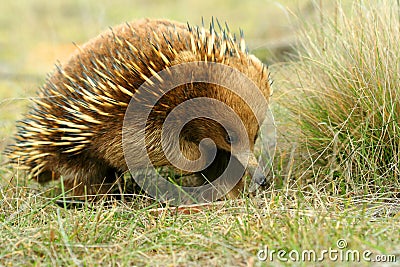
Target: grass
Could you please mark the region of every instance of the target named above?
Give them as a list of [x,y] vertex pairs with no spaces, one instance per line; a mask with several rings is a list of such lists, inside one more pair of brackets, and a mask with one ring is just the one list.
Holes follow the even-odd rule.
[[126,203],[110,203],[102,202],[80,209],[66,209],[56,206],[53,199],[44,198],[40,193],[33,193],[30,187],[9,187],[0,191],[4,200],[1,206],[2,228],[0,238],[2,242],[0,257],[4,265],[34,265],[40,263],[44,265],[147,265],[156,266],[175,265],[182,266],[203,264],[207,263],[213,266],[237,266],[260,265],[256,254],[267,245],[269,249],[295,250],[312,249],[319,250],[331,248],[337,249],[336,240],[345,239],[348,243],[348,249],[370,250],[375,254],[392,254],[394,249],[387,246],[388,242],[396,243],[398,239],[398,223],[394,224],[392,217],[396,214],[396,207],[387,205],[375,195],[364,198],[354,198],[330,197],[318,192],[302,195],[301,192],[273,190],[256,198],[225,202],[193,214],[177,213],[166,210],[155,212],[154,207],[138,208]]
[[[307,18],[307,22],[295,22],[299,27],[299,41],[295,49],[295,57],[286,62],[276,62],[272,67],[275,80],[275,93],[273,107],[279,134],[279,139],[274,165],[273,187],[254,196],[225,201],[200,209],[159,209],[158,205],[139,198],[128,201],[105,200],[76,207],[65,208],[57,202],[64,194],[57,183],[42,187],[26,178],[23,174],[4,166],[0,167],[0,266],[199,266],[245,266],[294,265],[277,259],[263,262],[256,257],[260,250],[281,250],[293,256],[295,251],[314,250],[318,253],[325,249],[338,249],[338,241],[344,239],[347,243],[346,248],[338,251],[372,251],[371,260],[378,254],[396,256],[398,265],[400,254],[399,153],[399,64],[400,19],[396,2],[382,0],[375,4],[358,1],[344,1],[343,5],[322,6],[322,0],[309,5],[316,11]],[[3,148],[13,130],[14,120],[19,117],[27,102],[17,100],[27,98],[43,80],[45,71],[49,71],[55,55],[62,57],[69,53],[69,46],[64,46],[64,39],[79,41],[95,35],[100,28],[128,19],[131,11],[136,16],[146,16],[146,9],[152,9],[157,16],[165,16],[185,21],[181,12],[175,12],[160,2],[150,7],[138,1],[135,9],[126,2],[120,1],[111,12],[100,13],[113,8],[106,5],[100,7],[91,2],[73,1],[63,5],[40,1],[27,5],[21,20],[33,23],[32,27],[45,29],[39,33],[19,31],[13,13],[26,3],[21,0],[4,6],[1,24],[12,23],[12,31],[0,30],[0,34],[9,40],[0,56],[0,97],[0,139]],[[269,5],[231,1],[223,2],[229,11],[218,11],[233,19],[237,13],[255,14],[254,20],[260,25],[241,25],[250,28],[250,39],[259,37],[284,35],[267,29],[268,21],[282,21],[281,14],[266,20]],[[330,260],[327,255],[325,260],[313,265],[352,265],[352,261]],[[15,44],[15,36],[25,36],[27,42]],[[63,21],[51,19],[51,13],[60,15]],[[205,16],[209,14],[205,6],[198,8]],[[357,265],[379,264],[362,260]],[[84,18],[86,22],[83,31],[78,30]],[[38,12],[44,8],[45,12],[41,20]],[[300,3],[300,11],[310,6]],[[47,55],[41,62],[36,63],[41,55]],[[46,32],[58,33],[50,38]],[[295,263],[306,266],[308,261]],[[72,28],[65,27],[66,21]],[[288,27],[280,30],[286,33]]]
[[333,189],[338,192],[359,191],[363,193],[379,192],[398,197],[400,192],[400,94],[398,90],[400,83],[400,51],[394,47],[400,40],[400,6],[396,2],[379,1],[379,4],[367,4],[356,2],[350,15],[346,16],[343,10],[338,8],[336,16],[332,17],[322,14],[322,25],[311,25],[305,28],[301,38],[297,63],[291,63],[286,66],[289,73],[297,73],[290,78],[285,86],[292,89],[287,91],[285,96],[287,109],[291,112],[295,127],[299,129],[296,134],[304,152],[303,157],[307,158],[300,170],[318,168],[322,175],[328,177],[334,182]]

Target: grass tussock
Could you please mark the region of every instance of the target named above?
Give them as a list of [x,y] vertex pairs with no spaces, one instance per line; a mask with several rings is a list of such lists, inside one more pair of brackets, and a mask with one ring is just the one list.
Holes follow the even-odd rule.
[[287,90],[281,100],[292,115],[297,142],[301,145],[302,157],[300,171],[302,178],[328,178],[336,193],[357,192],[363,194],[371,192],[383,192],[395,195],[399,193],[400,183],[400,51],[400,7],[398,1],[381,0],[368,3],[361,1],[355,1],[349,14],[345,13],[338,3],[334,13],[328,14],[319,9],[318,23],[308,24],[304,27],[299,39],[299,53],[295,62],[291,62],[284,67],[286,72],[290,77],[284,86]]

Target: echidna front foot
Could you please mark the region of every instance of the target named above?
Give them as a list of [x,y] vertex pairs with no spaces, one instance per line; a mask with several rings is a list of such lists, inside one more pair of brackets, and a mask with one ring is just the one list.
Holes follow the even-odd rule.
[[110,193],[110,192],[115,184],[117,179],[119,175],[114,169],[109,169],[105,171],[102,170],[97,173],[92,172],[91,176],[66,175],[63,179],[64,186],[66,190],[70,191],[70,195],[79,198],[96,199]]
[[35,177],[34,178],[36,181],[42,184],[47,182],[57,180],[59,179],[59,175],[55,172],[48,170],[44,171],[43,171]]

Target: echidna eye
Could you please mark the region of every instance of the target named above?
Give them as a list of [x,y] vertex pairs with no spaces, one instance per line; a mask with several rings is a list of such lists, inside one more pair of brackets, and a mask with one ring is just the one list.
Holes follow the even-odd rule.
[[235,143],[239,140],[236,139],[238,139],[236,135],[237,134],[235,134],[231,132],[231,133],[226,135],[225,138],[226,143],[230,144],[230,145]]

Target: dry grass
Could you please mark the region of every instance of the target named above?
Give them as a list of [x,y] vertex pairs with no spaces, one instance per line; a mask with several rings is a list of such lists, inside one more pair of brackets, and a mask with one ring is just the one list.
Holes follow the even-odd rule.
[[[281,249],[285,251],[311,249],[318,251],[331,248],[337,249],[336,240],[345,239],[349,249],[362,251],[371,250],[374,254],[392,254],[398,250],[399,228],[398,217],[399,207],[393,204],[389,205],[376,195],[370,195],[367,199],[359,197],[355,198],[331,197],[319,192],[303,194],[299,191],[285,190],[274,190],[251,199],[247,198],[235,201],[217,203],[214,207],[190,214],[172,212],[166,209],[159,213],[154,213],[154,207],[139,208],[127,202],[101,202],[78,209],[65,209],[55,205],[55,199],[44,198],[43,193],[34,191],[28,186],[9,186],[0,190],[2,201],[0,206],[2,230],[0,234],[0,259],[3,265],[50,265],[55,266],[68,265],[89,266],[100,265],[105,266],[114,265],[167,266],[195,266],[207,264],[211,266],[258,266],[262,263],[257,258],[257,252],[266,246],[270,249]],[[324,265],[334,265],[333,261],[325,260]]]
[[400,6],[393,1],[382,1],[372,4],[356,1],[349,16],[338,6],[334,17],[321,11],[321,23],[306,26],[300,36],[298,60],[285,65],[281,71],[291,74],[286,84],[282,84],[286,89],[281,101],[292,114],[296,137],[300,146],[302,160],[298,159],[302,164],[298,171],[303,178],[321,181],[329,182],[335,194],[344,194],[349,191],[359,194],[366,194],[375,192],[386,193],[388,197],[398,197],[400,185],[400,94],[398,89],[400,85],[400,50],[396,47],[400,40]]

